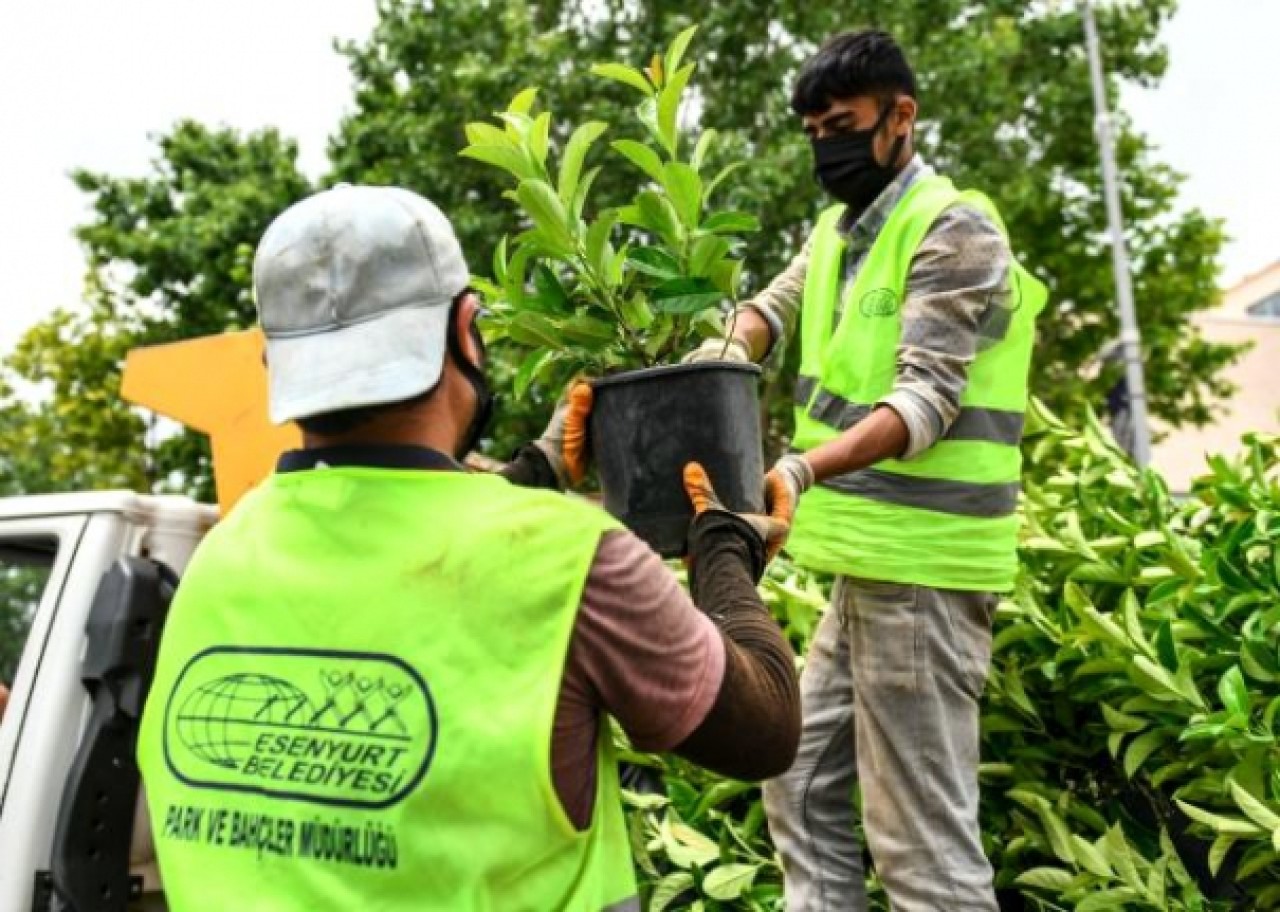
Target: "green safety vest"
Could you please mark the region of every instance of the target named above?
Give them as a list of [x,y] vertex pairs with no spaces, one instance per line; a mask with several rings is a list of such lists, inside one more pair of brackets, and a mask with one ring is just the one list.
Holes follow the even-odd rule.
[[204,540],[182,581],[167,623],[137,749],[169,908],[212,912],[447,909],[468,912],[640,909],[608,725],[601,725],[594,819],[586,832],[577,831],[562,808],[553,783],[550,746],[563,669],[584,585],[601,534],[617,526],[602,511],[551,493],[519,489],[497,477],[438,471],[337,467],[274,475],[237,506]]
[[[936,444],[912,460],[883,460],[872,467],[827,480],[802,497],[788,547],[802,566],[860,578],[962,590],[1003,591],[1012,588],[1016,571],[1017,506],[1021,461],[1020,447],[1035,320],[1048,298],[1045,287],[1015,261],[1011,267],[1008,333],[973,361],[957,420]],[[1005,230],[992,201],[977,192],[958,192],[947,177],[925,176],[915,181],[887,219],[846,293],[843,315],[836,321],[846,243],[837,228],[844,207],[836,206],[822,213],[813,235],[801,316],[801,366],[796,388],[795,450],[806,451],[833,439],[865,417],[894,386],[902,324],[901,312],[912,257],[937,216],[955,204],[978,207]]]

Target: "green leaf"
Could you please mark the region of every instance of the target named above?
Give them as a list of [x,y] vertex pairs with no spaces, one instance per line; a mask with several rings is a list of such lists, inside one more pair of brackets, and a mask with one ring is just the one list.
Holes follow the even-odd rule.
[[1137,771],[1148,758],[1168,740],[1168,736],[1164,732],[1156,730],[1140,735],[1131,742],[1125,752],[1123,766],[1126,776],[1131,779]]
[[536,177],[536,171],[523,153],[509,146],[489,145],[470,145],[460,151],[459,155],[494,166],[514,176],[517,180],[532,179]]
[[1070,883],[1074,880],[1074,874],[1063,869],[1048,867],[1038,867],[1026,871],[1018,876],[1014,882],[1020,885],[1045,890],[1055,894],[1059,894],[1065,891]]
[[1250,715],[1250,698],[1248,688],[1244,680],[1242,671],[1238,665],[1233,665],[1222,677],[1218,686],[1218,694],[1223,704],[1232,715],[1248,719]]
[[587,260],[593,271],[603,280],[607,278],[609,259],[611,252],[609,241],[610,235],[618,220],[618,210],[607,210],[599,215],[589,226],[585,237],[584,248]]
[[674,73],[680,68],[689,44],[698,30],[696,25],[687,28],[678,34],[669,47],[664,59],[665,70],[669,73]]
[[702,867],[719,858],[719,847],[703,834],[682,823],[672,823],[666,818],[662,831],[664,847],[673,864],[683,868],[688,868],[695,865]]
[[574,196],[571,208],[572,217],[576,220],[581,219],[585,210],[587,197],[591,188],[602,169],[599,165],[587,171],[580,181]]
[[523,90],[514,97],[508,106],[507,113],[529,115],[538,93],[537,87],[531,87]]
[[702,884],[702,890],[710,898],[723,901],[729,901],[737,899],[752,886],[759,869],[758,865],[735,863],[720,866],[709,872]]
[[1119,910],[1128,908],[1128,903],[1145,899],[1139,892],[1127,887],[1121,887],[1101,891],[1090,894],[1075,905],[1075,912],[1115,912]]
[[580,314],[571,317],[561,322],[560,329],[563,335],[571,341],[588,345],[618,341],[617,327],[610,323],[585,314]]
[[662,878],[655,887],[651,896],[648,908],[650,912],[663,912],[683,893],[693,887],[694,881],[692,874],[687,871],[675,871]]
[[1189,693],[1183,683],[1179,681],[1163,667],[1156,664],[1144,656],[1136,655],[1130,668],[1130,673],[1136,683],[1143,687],[1153,696],[1184,701],[1200,709],[1204,708],[1203,698],[1193,688]]
[[577,128],[566,143],[558,174],[558,194],[566,207],[571,207],[576,194],[583,165],[587,154],[590,148],[608,128],[607,124],[599,121],[588,121]]
[[549,184],[543,180],[523,180],[516,191],[519,202],[557,251],[567,254],[572,252],[574,247],[574,234],[569,226],[567,213],[561,200]]
[[722,237],[714,235],[704,235],[694,242],[689,261],[689,271],[692,276],[712,277],[714,267],[730,253],[731,246],[729,241]]
[[669,247],[677,249],[681,247],[682,230],[679,218],[670,200],[651,191],[644,191],[637,196],[637,204],[645,227],[657,234]]
[[688,278],[680,278],[665,283],[654,290],[652,294],[653,307],[661,313],[680,315],[690,315],[707,308],[718,305],[722,299],[721,292],[704,279]]
[[744,162],[733,162],[723,168],[707,185],[704,192],[704,200],[710,200],[718,188],[739,169],[744,166]]
[[1107,704],[1102,702],[1101,707],[1106,723],[1113,731],[1127,733],[1135,733],[1143,730],[1149,725],[1149,721],[1117,711]]
[[695,64],[687,64],[670,75],[659,96],[657,110],[657,126],[664,146],[673,158],[678,152],[679,136],[677,119],[684,91],[695,69]]
[[534,283],[539,299],[544,305],[544,311],[553,314],[565,313],[569,306],[569,298],[556,274],[544,263],[540,263],[534,270]]
[[1231,848],[1239,838],[1233,835],[1225,834],[1217,837],[1211,845],[1208,857],[1208,864],[1211,875],[1216,876],[1221,868],[1222,864]]
[[689,165],[679,162],[669,162],[663,167],[662,183],[682,224],[689,230],[696,229],[700,218],[702,205],[702,182],[697,172]]
[[712,146],[719,135],[716,130],[708,128],[701,133],[690,158],[690,164],[696,170],[700,171]]
[[1136,866],[1122,827],[1118,822],[1108,829],[1102,843],[1107,860],[1124,882],[1135,889],[1145,892],[1144,885]]
[[549,151],[551,116],[549,112],[542,112],[534,121],[529,134],[529,148],[534,161],[541,167],[545,169],[545,165]]
[[513,384],[513,392],[517,399],[524,398],[534,378],[555,354],[555,349],[542,349],[530,352],[523,360],[518,368]]
[[1257,836],[1263,834],[1264,830],[1251,820],[1215,814],[1189,804],[1181,799],[1175,799],[1176,803],[1188,817],[1197,822],[1207,825],[1217,833],[1222,834],[1231,834],[1243,836]]
[[[1267,644],[1246,640],[1242,642],[1239,656],[1242,669],[1249,677],[1255,680],[1270,683],[1280,681],[1276,657],[1268,647]],[[1280,553],[1279,547],[1276,553]]]
[[681,277],[680,265],[673,255],[664,249],[656,247],[638,247],[630,250],[627,255],[627,260],[636,270],[648,275],[665,280],[671,280]]
[[663,183],[663,164],[661,158],[652,148],[634,140],[623,139],[613,141],[610,146],[625,157],[656,183]]
[[493,278],[495,283],[500,286],[505,283],[508,269],[508,238],[504,235],[495,247],[492,259]]
[[741,278],[744,265],[744,260],[723,260],[711,268],[711,279],[716,288],[728,299],[736,299],[738,290],[741,284]]
[[645,76],[639,71],[627,66],[616,63],[594,64],[591,69],[592,74],[606,78],[627,85],[648,96],[653,94],[654,89]]
[[557,350],[562,346],[562,339],[555,325],[549,318],[541,314],[527,311],[516,314],[508,324],[508,333],[511,340],[526,346],[541,347]]
[[1229,783],[1231,794],[1237,805],[1249,819],[1265,830],[1271,832],[1280,831],[1280,816],[1273,811],[1261,800],[1247,790],[1232,778]]
[[640,330],[647,329],[654,321],[654,313],[642,297],[633,296],[624,300],[621,305],[622,313],[624,320],[628,326]]
[[1102,852],[1094,845],[1077,834],[1072,834],[1071,838],[1073,851],[1076,861],[1086,870],[1101,877],[1108,878],[1112,877],[1113,873]]
[[699,340],[714,339],[725,339],[727,332],[723,317],[718,310],[709,308],[696,315],[692,321],[691,328]]
[[662,808],[670,804],[670,799],[667,795],[636,792],[629,789],[623,788],[622,793],[624,805],[644,810],[654,810]]
[[[758,231],[760,227],[759,220],[751,214],[733,211],[714,213],[706,219],[701,226],[703,231],[714,233],[726,234],[749,233]],[[709,195],[709,190],[705,195]]]
[[473,122],[466,125],[464,131],[470,145],[490,145],[515,149],[515,145],[505,132],[489,123],[481,122]]

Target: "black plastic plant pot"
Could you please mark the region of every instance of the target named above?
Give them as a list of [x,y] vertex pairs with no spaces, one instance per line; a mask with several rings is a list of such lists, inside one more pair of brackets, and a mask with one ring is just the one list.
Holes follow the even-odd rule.
[[686,365],[664,366],[617,374],[595,381],[590,433],[593,456],[599,474],[606,509],[664,557],[683,557],[693,511],[683,486],[683,467],[692,460],[703,464],[722,502],[732,511],[763,511],[763,463],[758,396],[759,366],[729,362],[704,362]]

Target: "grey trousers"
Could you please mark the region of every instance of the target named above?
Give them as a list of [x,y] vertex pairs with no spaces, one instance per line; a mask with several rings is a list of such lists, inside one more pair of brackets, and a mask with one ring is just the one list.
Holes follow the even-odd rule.
[[874,864],[895,912],[994,912],[997,908],[992,885],[992,868],[981,847],[978,819],[979,705],[990,662],[995,595],[839,578],[828,611],[819,625],[801,678],[803,730],[797,761],[787,774],[764,785],[765,807],[773,839],[783,861],[787,912],[864,912],[867,908],[861,849],[855,833],[854,786],[861,782],[863,827]]

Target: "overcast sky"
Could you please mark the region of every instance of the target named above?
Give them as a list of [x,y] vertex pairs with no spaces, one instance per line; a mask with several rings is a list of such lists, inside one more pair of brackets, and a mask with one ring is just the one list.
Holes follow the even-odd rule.
[[[22,331],[55,306],[75,302],[82,284],[83,262],[70,230],[86,216],[82,197],[66,176],[76,166],[123,175],[143,175],[154,150],[149,138],[184,116],[247,130],[274,125],[300,142],[303,170],[314,176],[324,171],[326,138],[349,101],[349,79],[344,59],[331,50],[333,39],[363,37],[374,24],[374,0],[0,0],[0,354],[8,351]],[[1168,31],[1172,64],[1159,91],[1126,96],[1126,105],[1161,148],[1164,159],[1189,175],[1184,201],[1224,218],[1234,238],[1223,259],[1228,282],[1280,258],[1280,74],[1275,64],[1280,23],[1280,0],[1187,0]]]

